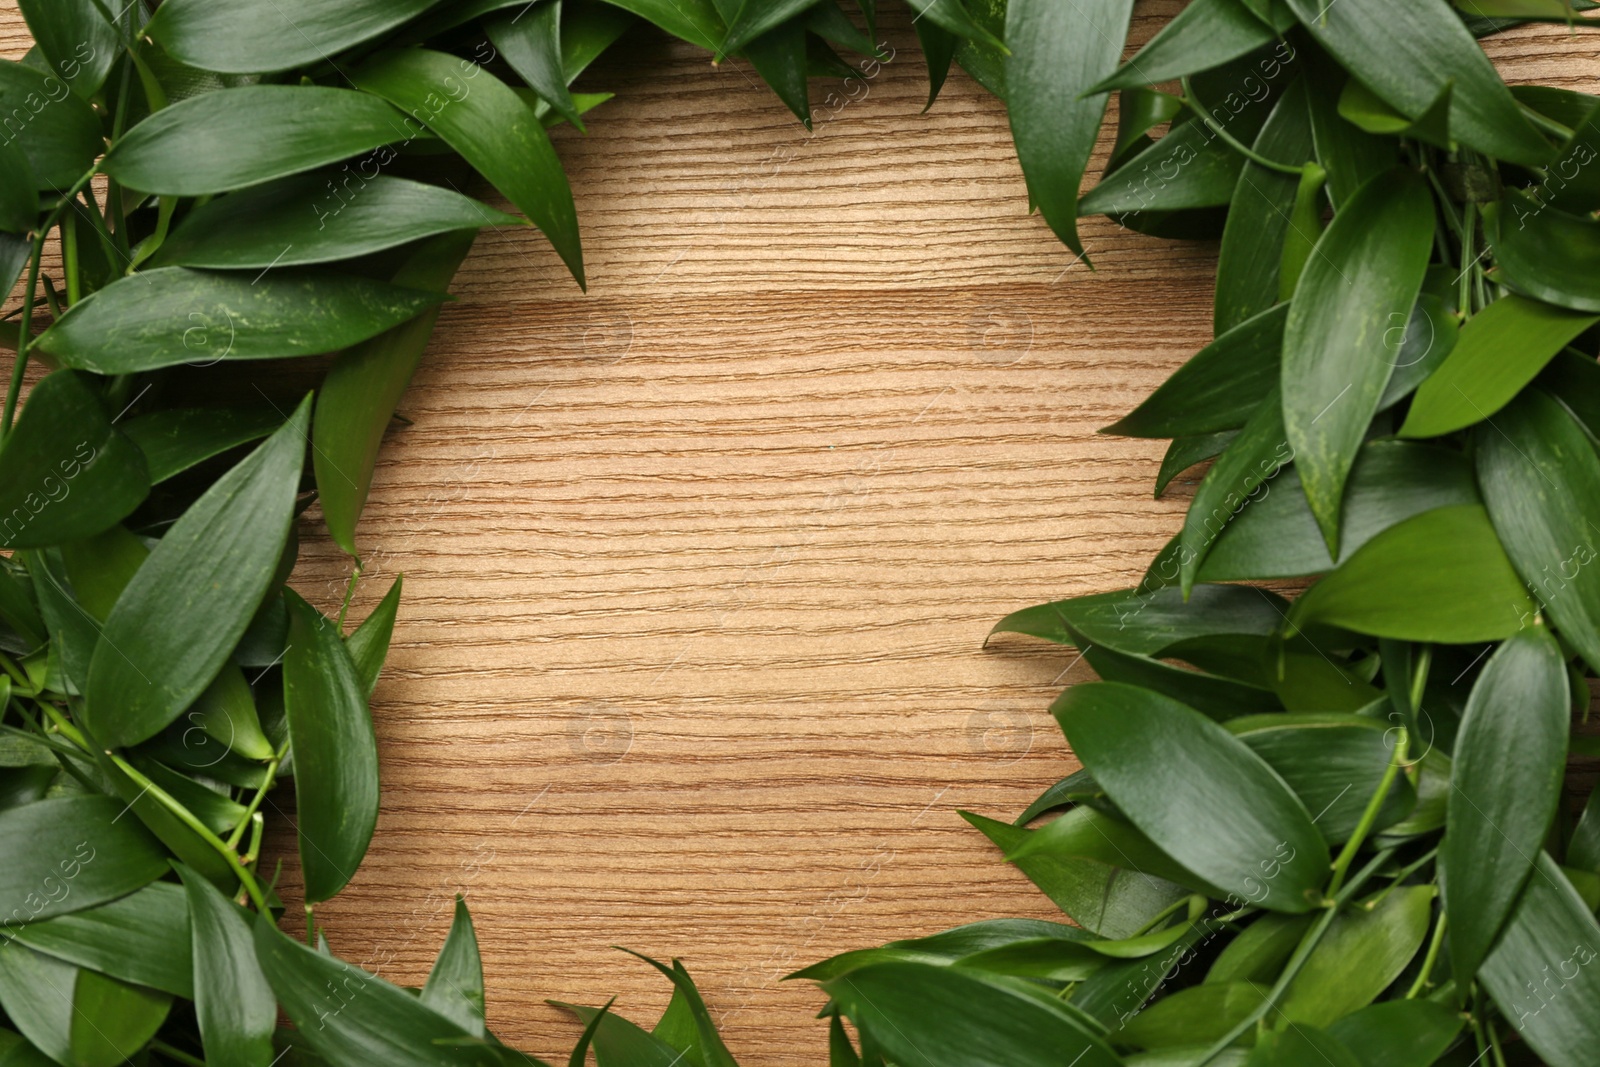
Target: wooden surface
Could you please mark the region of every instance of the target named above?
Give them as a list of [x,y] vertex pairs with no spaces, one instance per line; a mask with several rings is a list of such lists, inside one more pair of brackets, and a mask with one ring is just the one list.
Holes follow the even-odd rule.
[[[816,131],[808,135],[739,61],[712,68],[704,54],[640,29],[583,80],[619,96],[591,116],[589,136],[557,135],[578,202],[591,286],[581,295],[534,232],[486,231],[464,269],[381,464],[361,535],[369,570],[355,601],[359,617],[401,571],[407,586],[393,653],[374,705],[384,770],[382,816],[369,858],[344,896],[319,910],[337,951],[397,981],[420,983],[447,928],[454,893],[470,900],[488,969],[491,1025],[508,1041],[549,1058],[569,1047],[577,1029],[544,998],[596,1004],[619,992],[619,1010],[648,1026],[668,998],[664,981],[611,945],[687,960],[745,1067],[824,1063],[818,992],[780,976],[831,953],[996,915],[1049,916],[1054,909],[956,816],[962,807],[1007,818],[1073,765],[1046,706],[1062,684],[1088,676],[1068,652],[982,637],[1004,612],[1046,599],[1131,585],[1179,521],[1185,494],[1149,499],[1160,445],[1096,437],[1208,338],[1213,247],[1142,239],[1095,218],[1085,224],[1092,274],[1029,216],[1002,108],[959,71],[926,116],[924,75],[906,19],[885,19],[895,57],[846,104],[841,84],[815,81]],[[1527,29],[1492,46],[1514,77],[1595,90],[1597,38]],[[348,567],[309,515],[298,585],[324,605],[335,603]],[[8,55],[27,46],[13,3],[0,9]],[[1141,38],[1180,5],[1141,4]]]

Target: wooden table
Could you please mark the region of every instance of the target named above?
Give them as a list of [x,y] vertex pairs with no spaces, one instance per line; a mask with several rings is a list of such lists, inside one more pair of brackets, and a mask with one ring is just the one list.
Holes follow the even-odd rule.
[[[544,998],[595,1004],[620,993],[619,1010],[648,1026],[668,999],[664,980],[611,945],[687,960],[745,1067],[824,1063],[818,992],[780,976],[831,953],[998,915],[1050,916],[1054,909],[955,814],[963,807],[1008,818],[1074,764],[1045,707],[1063,684],[1089,675],[1070,651],[983,637],[1004,612],[1047,599],[1131,585],[1180,520],[1186,487],[1157,503],[1149,492],[1161,445],[1096,436],[1208,339],[1214,246],[1146,240],[1095,218],[1084,226],[1092,273],[1029,215],[1002,107],[958,70],[929,114],[923,70],[906,16],[884,19],[894,57],[847,102],[840,84],[813,82],[819,120],[809,135],[747,69],[638,29],[584,79],[618,97],[556,139],[577,196],[591,285],[582,295],[535,232],[485,231],[467,264],[379,468],[362,532],[368,570],[355,601],[359,617],[401,571],[407,587],[391,662],[373,704],[385,773],[381,820],[367,862],[345,895],[318,910],[339,953],[399,982],[420,983],[447,928],[454,893],[470,900],[488,970],[491,1024],[507,1041],[546,1057],[564,1055],[578,1029]],[[1523,30],[1492,45],[1513,76],[1595,90],[1600,48],[1557,27]],[[308,515],[297,585],[325,606],[336,602],[349,566]],[[12,0],[0,4],[0,44],[15,58],[28,44]],[[1164,0],[1139,7],[1141,38],[1181,6]],[[288,892],[298,885],[289,836],[279,835]]]

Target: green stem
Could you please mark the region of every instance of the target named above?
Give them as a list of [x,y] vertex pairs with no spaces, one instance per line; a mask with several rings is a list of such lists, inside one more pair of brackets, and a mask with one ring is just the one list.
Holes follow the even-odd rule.
[[1302,175],[1303,167],[1285,164],[1262,155],[1240,141],[1227,131],[1212,115],[1202,102],[1195,95],[1188,76],[1181,79],[1183,93],[1181,101],[1195,112],[1213,133],[1248,160],[1262,167],[1282,173],[1297,176]]
[[205,1061],[174,1047],[160,1040],[152,1040],[149,1045],[150,1049],[169,1059],[186,1067],[208,1067]]
[[1393,854],[1393,850],[1384,850],[1352,878],[1348,886],[1331,903],[1302,940],[1262,1004],[1215,1042],[1199,1060],[1195,1062],[1195,1067],[1206,1067],[1276,1008],[1288,988],[1303,968],[1310,956],[1326,934],[1343,906],[1348,903],[1366,882]]
[[1447,917],[1441,908],[1422,967],[1415,981],[1406,994],[1404,999],[1414,999],[1432,986],[1431,975],[1444,941],[1447,927]]
[[130,763],[110,750],[105,752],[114,765],[220,854],[249,894],[252,901],[262,914],[268,911],[267,902],[252,874],[243,864],[238,853],[219,838],[184,805],[168,794]]
[[1391,760],[1377,789],[1370,800],[1354,832],[1333,864],[1333,874],[1329,884],[1328,895],[1336,895],[1352,862],[1374,825],[1384,803],[1405,762],[1408,745],[1408,735],[1406,729],[1400,728]]
[[1574,136],[1575,130],[1543,114],[1527,104],[1519,101],[1519,107],[1525,117],[1535,125],[1564,141],[1569,140]]
[[256,813],[270,789],[276,784],[277,771],[288,750],[288,742],[284,743],[268,764],[265,779],[251,800],[228,838],[227,843],[230,849],[236,849],[252,817]]

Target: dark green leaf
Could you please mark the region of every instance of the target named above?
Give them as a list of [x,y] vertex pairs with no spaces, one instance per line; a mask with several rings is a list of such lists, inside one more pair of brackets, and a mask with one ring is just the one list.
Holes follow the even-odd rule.
[[1269,591],[1240,586],[1204,585],[1195,588],[1187,602],[1175,588],[1139,589],[1092,595],[1035,606],[1010,614],[996,624],[990,633],[1010,632],[1031,635],[1064,644],[1074,644],[1079,635],[1096,644],[1138,655],[1153,655],[1183,640],[1215,634],[1269,635],[1278,631],[1287,603]]
[[100,743],[110,746],[129,745],[149,738],[166,726],[210,684],[247,627],[272,578],[288,534],[302,464],[309,413],[309,397],[282,427],[214,484],[173,524],[126,588],[106,621],[87,675],[85,722]]
[[117,32],[95,0],[19,0],[19,6],[34,40],[56,74],[81,98],[90,99],[99,91],[122,48]]
[[[1246,160],[1217,136],[1199,119],[1175,124],[1170,132],[1102,180],[1079,201],[1078,211],[1083,214],[1104,214],[1120,222],[1120,216],[1131,213],[1226,206],[1231,201]],[[1247,141],[1257,136],[1255,128],[1233,131]]]
[[108,374],[130,373],[186,363],[207,366],[226,360],[281,358],[325,353],[357,343],[409,319],[440,302],[444,296],[351,275],[306,271],[270,273],[253,281],[247,274],[217,273],[172,267],[142,272],[120,279],[74,306],[38,338],[35,347],[67,366]]
[[[345,551],[356,556],[355,531],[369,491],[379,448],[401,396],[421,361],[438,314],[433,309],[340,355],[332,365],[318,397],[313,430],[317,446],[313,458],[322,509],[332,538]],[[395,280],[402,284],[444,289],[471,248],[473,233],[444,234],[422,245],[400,267]]]
[[810,73],[810,57],[806,32],[798,21],[781,25],[746,45],[744,52],[760,76],[792,112],[810,129],[812,122],[806,81]]
[[693,1050],[693,1059],[705,1067],[738,1067],[724,1044],[697,987],[680,961],[674,958],[670,967],[638,953],[631,953],[659,971],[674,984],[673,1001],[656,1028],[655,1035],[676,1045],[667,1032],[669,1019],[676,1004],[679,1008],[685,1040],[679,1049],[686,1054]]
[[379,797],[378,753],[363,686],[335,624],[291,591],[285,591],[290,613],[289,649],[284,659],[284,704],[294,756],[300,851],[308,903],[325,900],[338,893],[354,873],[365,853],[377,820]]
[[[14,258],[25,260],[28,246],[25,237],[37,224],[40,207],[35,178],[25,153],[15,140],[0,142],[0,232],[6,232],[9,247],[15,247],[14,242],[21,243],[23,250],[21,257],[15,253],[0,255],[0,274],[5,273],[5,268]],[[7,292],[15,285],[16,277],[6,278],[0,275],[0,281],[7,284]],[[16,272],[20,274],[20,264]]]
[[19,63],[0,60],[0,114],[10,117],[6,130],[7,140],[14,140],[23,151],[40,190],[64,190],[74,185],[88,170],[103,146],[99,118],[89,104],[73,93],[68,83],[52,73],[48,74]]
[[1497,277],[1519,293],[1570,309],[1600,313],[1600,222],[1588,217],[1572,215],[1551,206],[1543,205],[1524,192],[1510,189],[1499,203],[1484,206],[1483,213],[1485,233],[1493,249]]
[[382,53],[351,74],[356,85],[389,101],[410,115],[416,116],[460,154],[543,231],[581,286],[585,283],[577,220],[570,187],[546,132],[533,110],[500,80],[472,62],[423,48]]
[[[1255,321],[1279,300],[1280,272],[1286,240],[1307,237],[1313,242],[1318,234],[1295,216],[1300,179],[1248,161],[1241,170],[1233,192],[1219,254],[1214,305],[1214,331],[1220,338],[1249,321]],[[1314,148],[1306,80],[1303,76],[1292,83],[1275,106],[1252,147],[1264,157],[1297,166],[1313,158]],[[1197,5],[1185,9],[1185,14],[1196,9]]]
[[1428,932],[1435,890],[1431,884],[1399,888],[1368,902],[1359,902],[1336,917],[1281,1000],[1279,1019],[1322,1027],[1368,1004],[1399,977],[1419,949]]
[[112,416],[87,377],[72,371],[59,371],[36,383],[19,419],[0,451],[0,543],[11,548],[41,547],[90,537],[114,525],[136,508],[148,494],[150,483],[145,457],[112,422]]
[[562,60],[561,30],[562,0],[545,0],[537,5],[524,6],[516,12],[502,12],[484,21],[484,29],[490,40],[509,66],[552,108],[581,131],[583,127],[577,107],[567,86],[568,80]]
[[[917,13],[918,18],[927,18],[957,36],[975,41],[1004,51],[1006,46],[968,11],[964,0],[909,0],[910,5]],[[1120,9],[1123,0],[1111,0],[1111,6]],[[1007,39],[1015,39],[1010,30],[1008,22]],[[1030,20],[1036,16],[1028,12],[1023,18]],[[1125,32],[1126,23],[1124,19],[1122,32]]]
[[0,923],[18,924],[90,908],[142,887],[166,873],[165,852],[134,818],[122,818],[126,806],[110,797],[90,795],[49,799],[0,811],[0,851],[8,860],[0,869]]
[[[193,96],[154,113],[122,136],[107,153],[101,167],[120,182],[149,193],[194,196],[229,191],[333,163],[394,142],[405,142],[415,136],[399,113],[379,99],[353,90],[316,86],[256,85]],[[239,130],[250,130],[249,138],[238,137]]]
[[39,952],[121,979],[191,1000],[196,995],[190,947],[190,919],[182,888],[171,883],[156,881],[134,892],[93,908],[15,927],[5,933]]
[[1014,826],[1023,827],[1041,815],[1050,811],[1071,806],[1081,800],[1103,794],[1086,770],[1081,768],[1049,787],[1034,800],[1014,822]]
[[1325,1031],[1292,1023],[1281,1030],[1264,1034],[1247,1062],[1249,1067],[1303,1067],[1308,1064],[1330,1067],[1368,1067],[1337,1039]]
[[465,900],[457,895],[453,920],[446,940],[422,990],[420,1002],[480,1038],[486,1036],[485,1017],[485,994],[481,960],[475,933]]
[[[1326,171],[1317,163],[1308,161],[1303,167],[1297,182],[1285,232],[1279,263],[1278,282],[1278,299],[1285,301],[1291,300],[1308,263],[1324,230],[1322,215],[1326,177]],[[1254,165],[1246,164],[1246,172]]]
[[282,414],[268,404],[257,407],[227,408],[178,408],[156,411],[134,417],[121,424],[121,429],[145,454],[152,484],[157,484],[226,451],[266,436],[283,424]]
[[1600,1000],[1600,967],[1595,966],[1600,948],[1600,925],[1552,859],[1541,852],[1535,869],[1494,951],[1486,959],[1478,977],[1513,1026],[1550,1067],[1582,1067],[1592,1061],[1594,1048],[1600,1047],[1600,1013],[1593,1009]]
[[[1274,910],[1298,913],[1313,907],[1329,861],[1327,847],[1301,802],[1271,768],[1238,739],[1194,710],[1156,694],[1117,683],[1089,683],[1072,687],[1054,710],[1076,754],[1123,813],[1159,847],[1185,867],[1242,899]],[[1180,765],[1192,769],[1182,777],[1164,773],[1160,768]]]
[[1454,89],[1453,81],[1446,81],[1432,104],[1417,117],[1410,117],[1393,108],[1358,80],[1352,78],[1344,87],[1337,106],[1339,115],[1358,128],[1377,135],[1400,137],[1418,140],[1449,150],[1454,146],[1449,127],[1451,101]]
[[1598,315],[1577,313],[1517,295],[1507,295],[1467,321],[1451,354],[1418,389],[1400,434],[1406,437],[1438,437],[1481,421],[1501,410],[1551,359],[1582,332],[1600,320]]
[[1451,135],[1466,145],[1496,158],[1535,167],[1548,161],[1554,152],[1519,112],[1517,104],[1483,52],[1445,0],[1415,0],[1398,9],[1384,0],[1344,0],[1330,5],[1321,0],[1288,0],[1288,5],[1316,40],[1380,97],[1412,120],[1424,114],[1447,86],[1453,83],[1449,120]]
[[327,178],[316,175],[295,176],[216,199],[192,210],[172,233],[152,262],[160,265],[217,268],[261,268],[312,264],[356,257],[449,231],[522,224],[521,220],[448,189],[382,174],[358,179],[342,195],[330,192]]
[[1452,973],[1461,986],[1474,976],[1530,875],[1557,808],[1566,760],[1570,710],[1566,668],[1557,642],[1541,627],[1528,627],[1511,636],[1491,658],[1473,688],[1454,748],[1453,788],[1449,799],[1447,831],[1438,856],[1450,933]]
[[1424,1000],[1384,1000],[1328,1024],[1328,1033],[1354,1053],[1362,1067],[1430,1067],[1453,1045],[1464,1024],[1462,1016],[1442,1005]]
[[[1047,858],[1058,861],[1087,860],[1147,876],[1144,880],[1151,889],[1162,890],[1156,880],[1163,880],[1214,896],[1223,896],[1223,892],[1177,862],[1135,827],[1123,819],[1092,806],[1082,805],[1072,809],[1037,830],[1025,833],[1007,855],[1007,859],[1022,868],[1031,860]],[[1107,933],[1103,928],[1098,931],[1115,940],[1130,936],[1124,933]],[[1074,919],[1083,922],[1076,913],[1068,912]],[[1094,900],[1097,908],[1103,901]]]
[[838,1007],[895,1062],[935,1067],[1056,1067],[1066,1063],[1082,1067],[1114,1067],[1121,1061],[1081,1018],[1057,1000],[959,970],[915,963],[888,962],[856,970],[823,985]]
[[641,17],[673,35],[715,53],[719,50],[727,28],[710,0],[606,0],[606,2]]
[[1572,832],[1567,848],[1565,860],[1567,866],[1600,873],[1600,789],[1592,789],[1583,812]]
[[1600,670],[1600,568],[1594,567],[1600,535],[1600,459],[1569,412],[1541,390],[1530,390],[1475,432],[1477,471],[1489,517],[1509,557],[1565,639],[1595,668]]
[[403,581],[398,576],[381,601],[361,624],[346,640],[346,646],[367,697],[371,696],[387,656],[400,601]]
[[1347,78],[1343,71],[1318,50],[1312,49],[1309,64],[1311,83],[1308,95],[1317,159],[1327,176],[1327,194],[1335,209],[1341,208],[1371,179],[1390,170],[1398,161],[1397,141],[1379,137],[1359,129],[1344,120],[1337,112],[1337,102]]
[[693,1067],[688,1057],[672,1046],[617,1015],[590,1008],[551,1000],[555,1006],[571,1012],[587,1025],[599,1022],[594,1036],[593,1046],[597,1067]]
[[1085,648],[1084,657],[1102,680],[1132,684],[1173,698],[1217,720],[1224,720],[1246,714],[1281,710],[1281,704],[1270,688],[1250,682],[1243,682],[1173,665],[1156,658],[1126,654],[1113,649],[1095,646],[1085,639],[1080,644]]
[[1078,194],[1106,108],[1107,94],[1080,97],[1084,90],[1113,71],[1120,58],[1132,8],[1131,0],[1115,0],[1086,6],[1056,3],[1052,0],[1011,0],[1007,7],[1006,36],[1014,49],[1005,64],[1011,128],[1032,201],[1060,240],[1080,255],[1084,250],[1077,232]]
[[1201,984],[1166,996],[1134,1016],[1113,1033],[1117,1043],[1144,1049],[1167,1048],[1214,1041],[1223,1037],[1235,1026],[1261,1007],[1268,991],[1266,987],[1248,982]]
[[1270,44],[1292,23],[1292,18],[1270,27],[1248,9],[1241,0],[1196,0],[1169,22],[1131,59],[1113,75],[1094,86],[1095,92],[1155,84],[1218,66]]
[[932,21],[920,18],[913,23],[922,49],[929,76],[929,95],[924,110],[932,107],[947,77],[960,38]]
[[1171,443],[1161,462],[1155,484],[1154,495],[1159,500],[1172,481],[1180,474],[1198,464],[1219,455],[1237,438],[1239,431],[1223,431],[1216,433],[1176,438]]
[[719,57],[735,52],[742,48],[749,42],[806,11],[819,0],[742,0],[737,7],[737,13],[730,22],[727,34],[718,50]]
[[1437,296],[1424,291],[1419,297],[1403,330],[1392,373],[1378,406],[1380,411],[1387,410],[1418,388],[1452,353],[1458,342],[1460,326],[1454,311]]
[[276,71],[328,60],[332,54],[396,28],[431,7],[436,0],[355,0],[331,6],[318,0],[271,0],[267,4],[246,0],[175,0],[162,3],[145,31],[175,57],[201,69],[231,73]]
[[1332,551],[1337,553],[1340,506],[1348,473],[1394,369],[1433,248],[1434,210],[1427,188],[1415,175],[1397,170],[1370,180],[1335,217],[1315,249],[1298,286],[1285,329],[1282,370],[1284,425],[1307,498]]
[[1290,617],[1298,625],[1323,624],[1381,637],[1448,643],[1467,643],[1502,639],[1516,631],[1535,610],[1481,506],[1451,506],[1428,511],[1399,523],[1376,536],[1296,601]]
[[1275,913],[1264,913],[1230,941],[1218,956],[1204,979],[1206,984],[1245,981],[1270,983],[1275,980],[1314,920],[1313,915],[1286,915]]
[[1278,383],[1284,325],[1288,312],[1287,306],[1271,307],[1229,329],[1182,366],[1130,414],[1100,432],[1137,437],[1172,438],[1241,428]]
[[846,952],[798,971],[785,978],[827,981],[869,964],[890,961],[908,961],[935,964],[948,964],[1019,944],[1031,944],[1043,941],[1060,941],[1078,944],[1091,936],[1077,927],[1032,919],[995,919],[968,924],[922,938],[894,941],[879,947]]
[[272,1037],[277,1018],[277,1003],[257,960],[248,914],[225,898],[208,880],[181,866],[177,869],[184,887],[194,932],[194,982],[197,1018],[206,1055],[210,1061],[243,1067],[266,1067],[275,1061]]

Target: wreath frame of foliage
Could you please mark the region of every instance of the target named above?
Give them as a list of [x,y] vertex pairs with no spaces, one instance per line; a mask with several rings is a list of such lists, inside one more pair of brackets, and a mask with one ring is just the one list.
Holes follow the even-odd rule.
[[[1220,239],[1214,339],[1108,433],[1172,441],[1156,484],[1210,460],[1181,529],[1136,588],[1025,608],[994,627],[1080,648],[1102,680],[1069,688],[1051,708],[1082,764],[1011,822],[966,816],[1073,921],[992,920],[824,960],[793,975],[821,985],[831,1067],[1555,1064],[1600,1064],[1600,790],[1578,807],[1563,803],[1569,758],[1600,755],[1583,729],[1600,651],[1600,96],[1504,84],[1474,39],[1535,18],[1590,29],[1572,0],[1195,0],[1124,63],[1132,0],[911,0],[934,99],[955,62],[1005,102],[1034,208],[1080,256],[1079,216],[1099,213],[1151,236]],[[426,985],[406,991],[331,955],[313,916],[359,866],[377,821],[379,763],[368,706],[394,627],[400,581],[360,625],[325,616],[290,590],[296,516],[316,499],[333,540],[351,556],[380,443],[425,348],[446,290],[480,226],[535,224],[584,284],[573,197],[546,132],[608,99],[569,88],[591,62],[640,19],[721,57],[741,54],[808,126],[807,77],[856,73],[833,46],[875,56],[875,0],[850,17],[832,0],[174,0],[112,9],[100,0],[20,0],[37,48],[0,69],[0,289],[25,288],[0,335],[16,355],[0,419],[0,1065],[537,1064],[487,1031],[477,942],[463,901]],[[573,1067],[736,1067],[686,969],[648,959],[675,987],[667,1013],[648,1031],[603,1008],[566,1005],[585,1025]],[[333,354],[316,393],[286,408],[194,406],[186,388],[232,361]],[[307,943],[279,931],[283,907],[260,863],[264,797],[287,777],[297,792]],[[1112,91],[1120,94],[1115,146],[1098,183],[1079,196]],[[504,214],[459,192],[476,171],[527,218]],[[1260,583],[1313,580],[1292,602]],[[60,247],[59,278],[42,270],[50,240]],[[20,402],[31,362],[50,367]]]

